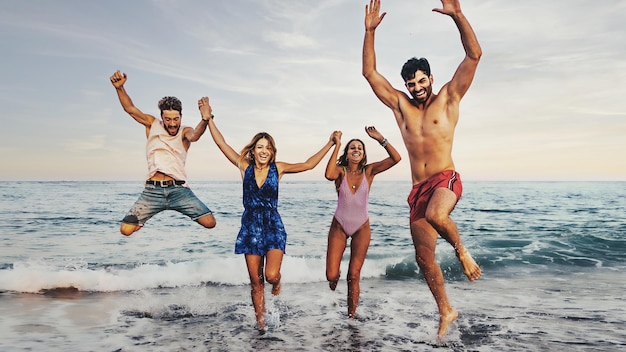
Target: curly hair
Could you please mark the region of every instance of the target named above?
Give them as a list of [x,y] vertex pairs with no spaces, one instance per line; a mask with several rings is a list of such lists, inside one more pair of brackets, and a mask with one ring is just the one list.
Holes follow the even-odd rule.
[[164,110],[173,110],[178,111],[182,116],[182,105],[181,101],[177,98],[172,96],[166,96],[161,99],[158,103],[158,108],[160,109],[161,113],[161,115]]
[[267,140],[272,151],[272,154],[270,158],[269,163],[275,162],[277,151],[274,140],[272,136],[265,132],[258,132],[252,139],[240,152],[240,158],[238,162],[238,165],[245,161],[252,165],[256,165],[253,151],[258,141],[262,139],[266,139]]
[[429,62],[424,58],[417,59],[415,56],[406,62],[403,66],[401,71],[401,75],[405,82],[415,77],[415,74],[418,70],[424,72],[425,76],[430,76],[431,72]]
[[355,141],[360,142],[363,148],[363,157],[361,161],[359,163],[358,168],[359,170],[364,168],[367,164],[367,157],[365,145],[362,140],[358,139],[359,138],[355,138],[348,141],[348,142],[344,148],[343,154],[341,155],[337,161],[337,165],[343,166],[347,166],[348,164],[348,150],[350,146],[351,143]]

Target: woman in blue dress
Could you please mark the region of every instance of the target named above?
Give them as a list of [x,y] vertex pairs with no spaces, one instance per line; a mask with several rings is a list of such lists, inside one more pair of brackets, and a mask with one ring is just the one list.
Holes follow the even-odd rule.
[[286,244],[286,233],[280,216],[277,210],[278,198],[278,184],[283,174],[297,173],[313,169],[340,139],[342,132],[336,131],[332,133],[327,143],[316,153],[304,162],[298,163],[288,163],[276,161],[276,147],[273,139],[268,133],[262,132],[255,135],[251,141],[238,153],[228,144],[214,122],[208,98],[204,96],[198,103],[202,118],[206,121],[213,139],[218,147],[232,164],[239,168],[243,181],[243,200],[244,210],[241,222],[241,228],[237,237],[235,248],[235,254],[244,254],[251,284],[251,296],[259,329],[265,329],[264,280],[272,285],[272,295],[280,294],[280,270]]

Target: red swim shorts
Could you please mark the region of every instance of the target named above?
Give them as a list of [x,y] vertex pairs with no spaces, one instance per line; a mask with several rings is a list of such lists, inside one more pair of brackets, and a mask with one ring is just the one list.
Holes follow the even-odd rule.
[[419,219],[424,218],[428,204],[435,190],[435,189],[444,187],[453,191],[457,197],[457,203],[460,199],[462,194],[462,183],[459,174],[453,170],[444,170],[432,176],[424,181],[414,185],[408,197],[407,201],[410,207],[410,221],[411,223]]

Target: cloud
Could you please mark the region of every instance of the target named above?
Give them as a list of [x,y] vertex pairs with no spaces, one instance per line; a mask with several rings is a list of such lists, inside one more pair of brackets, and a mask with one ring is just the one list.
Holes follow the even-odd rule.
[[[373,94],[361,74],[364,4],[350,0],[331,0],[311,2],[275,0],[255,1],[140,0],[131,2],[115,0],[104,2],[42,2],[12,1],[3,6],[0,23],[3,64],[0,68],[3,113],[9,117],[0,133],[0,150],[11,152],[0,178],[35,177],[42,164],[53,175],[67,175],[68,164],[79,161],[98,170],[95,177],[144,177],[144,128],[123,112],[108,78],[118,68],[129,74],[127,89],[137,107],[156,115],[156,100],[169,93],[180,97],[184,106],[184,123],[194,126],[199,116],[194,101],[208,94],[218,117],[217,121],[231,143],[239,149],[257,130],[269,130],[277,137],[283,159],[297,161],[318,149],[333,129],[342,129],[345,136],[366,138],[362,126],[374,124],[402,151],[405,160],[383,176],[406,180],[409,174],[408,160],[393,115]],[[477,34],[484,53],[474,82],[461,104],[461,116],[455,139],[454,159],[465,179],[482,177],[570,179],[582,174],[589,179],[626,179],[626,161],[616,157],[625,147],[626,67],[624,43],[626,39],[626,2],[577,0],[564,2],[488,0],[480,1],[463,0],[461,6]],[[430,10],[441,2],[383,0],[383,11],[389,12],[376,33],[377,67],[393,85],[402,89],[399,68],[411,56],[426,56],[432,64],[436,90],[449,80],[464,54],[453,20]],[[220,168],[228,168],[207,133],[194,147],[189,163],[195,175],[208,179],[229,174]],[[122,160],[135,164],[131,173],[115,167]],[[206,163],[205,154],[218,166]],[[583,173],[581,161],[588,163]]]

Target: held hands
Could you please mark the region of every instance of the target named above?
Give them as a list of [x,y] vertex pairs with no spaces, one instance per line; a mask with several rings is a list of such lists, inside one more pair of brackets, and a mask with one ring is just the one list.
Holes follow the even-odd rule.
[[213,117],[212,110],[212,109],[209,103],[209,99],[208,97],[204,97],[198,100],[198,107],[200,111],[203,120],[207,121]]
[[333,142],[334,145],[340,145],[340,144],[342,133],[341,131],[335,131],[331,134],[330,139],[330,141]]
[[127,77],[126,73],[121,73],[118,69],[110,78],[110,80],[113,85],[116,89],[120,88],[123,86],[127,79]]
[[380,0],[370,0],[370,5],[366,5],[365,12],[366,12],[365,19],[365,27],[366,31],[371,31],[375,30],[387,13],[385,12],[379,15],[380,7]]
[[444,8],[434,8],[432,11],[451,16],[454,16],[455,14],[459,14],[461,13],[461,9],[460,5],[459,0],[441,0],[443,7]]

